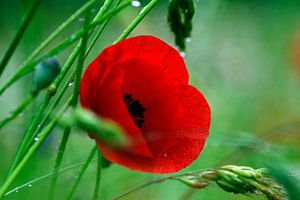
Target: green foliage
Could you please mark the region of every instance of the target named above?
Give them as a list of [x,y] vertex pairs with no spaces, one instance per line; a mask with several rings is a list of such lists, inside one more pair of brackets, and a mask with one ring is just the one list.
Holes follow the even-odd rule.
[[[290,58],[299,16],[300,3],[296,1],[281,2],[283,1],[199,0],[194,4],[197,8],[197,18],[193,19],[193,40],[185,53],[192,84],[199,88],[206,96],[212,108],[213,119],[210,136],[201,155],[184,173],[196,169],[216,168],[227,163],[252,166],[256,168],[266,167],[270,157],[277,157],[283,165],[279,167],[274,164],[275,168],[270,173],[285,189],[289,198],[297,199],[299,195],[299,136],[300,102],[298,69]],[[82,1],[63,1],[43,1],[18,44],[0,79],[0,110],[1,120],[6,126],[1,128],[0,153],[1,162],[0,171],[1,192],[7,200],[30,199],[46,199],[51,178],[58,176],[54,199],[64,199],[75,183],[78,184],[73,197],[80,199],[88,199],[99,193],[99,199],[109,199],[153,178],[157,180],[157,175],[148,175],[127,170],[115,164],[103,170],[103,159],[101,159],[102,170],[93,165],[98,158],[93,157],[93,151],[89,152],[94,142],[82,133],[90,128],[90,120],[80,127],[71,129],[66,148],[58,148],[61,130],[57,124],[61,116],[72,117],[65,114],[70,105],[69,97],[74,93],[75,61],[82,52],[81,42],[73,46],[87,31],[83,30],[82,14],[91,8],[93,17],[101,6],[99,0],[89,1],[82,5]],[[130,2],[120,12],[109,15],[99,25],[95,25],[95,35],[89,32],[94,41],[88,41],[85,57],[85,64],[89,62],[106,46],[116,41],[126,38],[131,31],[135,34],[152,34],[171,42],[165,23],[161,18],[166,16],[167,1],[160,1],[148,16],[153,4],[139,16],[139,8],[130,7]],[[180,180],[191,187],[187,188],[179,181],[169,181],[126,195],[123,199],[199,199],[242,200],[251,199],[247,196],[230,192],[243,193],[247,189],[251,190],[257,182],[250,182],[246,186],[235,188],[244,181],[253,179],[249,170],[244,168],[231,171],[221,169],[224,177],[216,183],[231,193],[210,186],[211,182],[188,174]],[[27,2],[15,5],[0,1],[1,30],[0,39],[0,53],[4,55],[18,29],[23,12],[30,10],[22,8]],[[62,65],[62,70],[48,91],[32,94],[32,77],[30,73],[38,63],[50,56],[49,52],[56,55],[57,59]],[[65,155],[61,161],[61,167],[55,172],[55,154],[61,152]],[[70,36],[81,31],[76,40],[70,42]],[[108,8],[111,14],[116,5],[115,0]],[[204,175],[209,179],[215,178],[215,172]],[[64,41],[68,41],[65,46],[54,49]],[[22,148],[16,148],[21,139],[23,144]],[[147,15],[140,27],[136,25]],[[148,5],[148,0],[142,2],[142,6]],[[78,177],[78,169],[81,175],[80,180],[73,177]],[[94,185],[99,184],[101,179],[100,187],[94,189]],[[95,120],[96,126],[103,122]],[[15,151],[21,151],[14,157]],[[261,199],[257,195],[253,199]],[[199,190],[192,189],[206,187]]]

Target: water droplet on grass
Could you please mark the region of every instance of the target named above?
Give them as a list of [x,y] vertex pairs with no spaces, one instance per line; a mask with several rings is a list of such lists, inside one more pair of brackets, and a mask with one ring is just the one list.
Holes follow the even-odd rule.
[[28,187],[32,187],[32,184],[28,184]]
[[185,57],[186,55],[186,53],[182,51],[181,50],[180,55],[181,57]]
[[39,137],[35,137],[34,140],[37,141],[39,140]]
[[74,34],[72,34],[70,38],[72,40],[76,38],[76,35]]
[[137,0],[133,0],[131,4],[133,7],[140,7],[141,6],[141,2]]
[[289,176],[293,177],[297,175],[297,173],[293,172],[289,172],[288,175]]
[[67,85],[70,87],[75,83],[73,82],[71,82]]
[[187,39],[186,37],[186,42],[189,43],[193,40],[189,37]]

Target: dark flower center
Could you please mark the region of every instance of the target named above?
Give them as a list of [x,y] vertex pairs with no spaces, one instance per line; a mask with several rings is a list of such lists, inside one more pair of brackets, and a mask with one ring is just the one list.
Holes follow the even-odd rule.
[[123,96],[124,101],[131,116],[136,125],[141,129],[144,123],[144,114],[146,110],[140,102],[139,100],[133,98],[131,94],[126,92],[125,92]]

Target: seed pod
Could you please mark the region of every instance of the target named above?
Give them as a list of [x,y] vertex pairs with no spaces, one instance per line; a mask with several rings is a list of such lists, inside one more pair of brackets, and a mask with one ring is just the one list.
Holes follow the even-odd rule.
[[38,91],[45,88],[49,86],[59,73],[60,71],[60,67],[58,62],[53,58],[48,58],[46,59],[37,65],[34,71],[34,75],[33,79],[35,90]]

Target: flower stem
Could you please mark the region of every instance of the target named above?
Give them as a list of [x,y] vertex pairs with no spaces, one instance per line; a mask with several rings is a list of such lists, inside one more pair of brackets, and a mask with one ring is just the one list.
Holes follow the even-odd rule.
[[25,155],[24,157],[12,172],[5,181],[3,185],[1,186],[0,191],[0,198],[2,198],[4,194],[13,181],[20,172],[25,165],[30,159],[37,150],[41,145],[57,124],[61,116],[65,111],[68,107],[71,100],[70,98],[65,105],[62,108],[55,116],[53,119],[45,129],[41,133],[39,138],[33,145]]
[[46,123],[47,121],[50,117],[54,109],[55,109],[59,102],[62,98],[64,94],[68,88],[70,83],[73,81],[75,75],[74,71],[69,78],[65,83],[60,91],[58,92],[57,97],[51,106],[43,117],[39,124],[36,128],[32,135],[31,133],[31,138],[25,143],[27,144],[24,151],[25,152],[29,149],[32,142],[37,135],[42,129]]
[[119,42],[127,37],[132,31],[143,19],[151,10],[156,4],[159,0],[151,0],[140,12],[138,15],[130,24],[114,42],[114,44]]
[[64,153],[70,133],[71,129],[70,128],[66,128],[64,131],[61,143],[60,143],[58,152],[54,167],[53,174],[50,185],[49,196],[48,200],[49,199],[50,200],[54,199],[55,191],[58,175],[62,161]]
[[[47,178],[52,176],[54,172],[50,172],[43,175],[33,179],[19,186],[18,186],[11,190],[5,193],[5,197],[13,193],[18,190],[29,186],[39,182]],[[85,162],[83,161],[84,162],[80,162],[70,165],[69,165],[65,167],[60,169],[59,172],[60,173],[61,173],[74,169],[83,165],[84,165]],[[95,159],[94,159],[90,162],[94,162],[97,160]]]
[[[48,92],[39,108],[39,109],[32,122],[29,128],[25,134],[16,156],[9,172],[10,173],[15,167],[18,163],[20,159],[21,159],[25,149],[27,149],[30,144],[31,144],[33,136],[34,129],[36,128],[41,119],[43,113],[49,103],[51,99],[55,94],[57,89],[64,78],[66,74],[71,67],[79,53],[81,49],[82,43],[82,41],[80,41],[72,52],[63,66],[61,72],[51,85],[48,90]],[[102,19],[105,12],[107,9],[107,4],[104,4],[101,8],[96,16],[93,21],[95,21],[102,17]],[[121,10],[123,9],[125,4],[121,7],[122,9],[118,8]],[[67,90],[62,90],[62,94],[63,93]],[[91,30],[90,34],[94,31],[92,30]],[[128,1],[126,5],[129,5]],[[22,108],[24,109],[26,106]],[[0,94],[1,96],[1,91]]]
[[[54,168],[54,174],[51,181],[49,193],[49,200],[52,200],[54,197],[58,174],[64,154],[71,130],[71,128],[67,127],[69,128],[66,128],[63,134],[63,136],[59,149],[57,156],[56,161]],[[86,34],[84,34],[81,40],[81,47],[78,59],[78,63],[75,74],[75,82],[73,96],[71,103],[71,107],[75,108],[77,104],[78,93],[80,80],[82,72],[84,61],[86,49],[86,46],[88,38],[87,32]],[[86,13],[84,27],[87,27],[90,20],[90,11],[89,9]]]
[[92,159],[98,148],[97,149],[97,145],[95,145],[89,154],[86,160],[84,165],[82,167],[77,177],[76,178],[75,183],[74,183],[68,196],[66,199],[69,200],[71,200],[78,186],[83,175]]
[[38,111],[33,120],[29,128],[29,132],[28,130],[24,135],[23,140],[22,138],[21,143],[17,151],[16,155],[8,173],[9,176],[11,173],[15,168],[18,164],[21,159],[23,154],[24,154],[24,149],[27,144],[29,141],[31,134],[28,134],[32,132],[37,125],[39,121],[38,119],[42,116],[42,112],[48,104],[50,100],[49,98],[45,98],[40,106]]
[[11,114],[5,118],[0,121],[0,130],[7,124],[14,119],[15,119],[15,117],[19,114],[34,100],[37,95],[37,93],[31,93],[15,110],[11,112]]
[[13,39],[5,53],[0,63],[0,78],[2,74],[10,59],[18,45],[24,34],[29,24],[33,18],[41,1],[42,0],[35,0],[31,8],[24,18],[23,19],[21,23],[21,25],[14,36]]
[[15,74],[8,80],[0,90],[0,95],[10,86],[16,81],[20,78],[27,74],[28,72],[27,68],[32,68],[40,61],[34,61],[34,60],[50,43],[56,39],[59,34],[63,31],[76,19],[87,9],[91,7],[97,0],[90,0],[79,9],[66,20],[43,42],[41,44],[23,63],[19,68]]
[[100,151],[98,151],[97,166],[97,172],[96,179],[95,188],[92,200],[97,200],[98,198],[100,186],[100,184],[102,173],[102,155]]
[[97,18],[86,28],[81,29],[68,38],[64,40],[57,45],[53,48],[47,53],[39,58],[29,63],[27,63],[16,72],[4,85],[0,90],[0,95],[9,87],[15,82],[30,72],[34,69],[35,65],[42,61],[43,59],[56,55],[71,45],[80,38],[87,32],[90,30],[94,30],[96,26],[102,23],[107,19],[112,17],[125,8],[131,3],[131,0],[126,0],[118,7],[114,10],[109,12],[104,15],[100,15],[102,16]]
[[[86,56],[84,57],[88,57],[87,56],[90,52],[103,32],[104,30],[111,18],[107,19],[107,20],[103,22],[102,26],[99,28],[98,32],[94,38],[93,39],[91,43],[89,48],[87,49]],[[114,6],[113,5],[113,9],[116,9],[117,5],[118,7],[120,3],[120,0],[118,0]],[[112,4],[110,3],[114,1],[110,1],[109,4]],[[108,7],[105,8],[108,10]],[[107,2],[106,0],[104,4]]]

